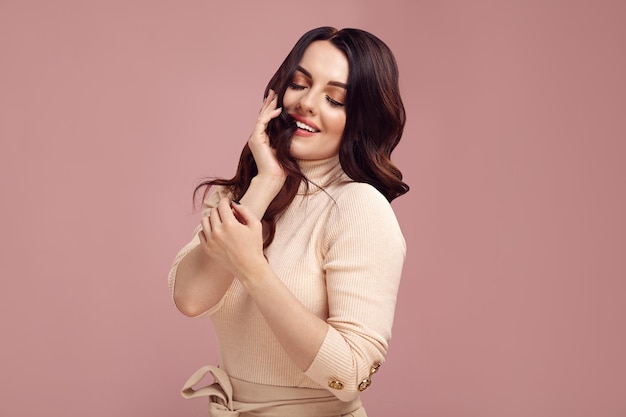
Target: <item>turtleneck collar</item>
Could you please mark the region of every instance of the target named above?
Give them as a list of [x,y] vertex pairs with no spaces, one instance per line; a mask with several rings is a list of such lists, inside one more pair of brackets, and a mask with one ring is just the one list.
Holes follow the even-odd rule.
[[326,187],[339,178],[343,173],[338,154],[329,158],[318,160],[297,160],[299,166],[302,172],[309,181],[310,182],[308,191],[305,183],[304,182],[299,185],[298,193],[299,195],[310,194],[314,194]]

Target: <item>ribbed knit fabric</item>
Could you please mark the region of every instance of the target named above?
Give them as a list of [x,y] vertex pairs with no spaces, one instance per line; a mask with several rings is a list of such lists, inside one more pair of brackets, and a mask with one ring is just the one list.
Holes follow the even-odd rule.
[[[404,240],[395,216],[387,200],[371,185],[351,181],[341,169],[337,156],[319,161],[300,161],[300,168],[310,181],[308,191],[302,183],[298,195],[277,222],[275,239],[265,253],[274,272],[307,308],[331,326],[315,359],[307,371],[303,372],[294,364],[280,345],[260,312],[242,285],[236,279],[219,303],[202,315],[210,315],[217,335],[221,367],[233,378],[260,384],[326,389],[346,402],[359,396],[358,386],[370,376],[372,366],[383,362],[391,332],[398,288],[406,249]],[[178,262],[199,243],[196,229],[192,240],[177,255],[169,275],[169,290],[173,292]],[[225,193],[218,188],[204,204],[213,207]],[[329,381],[340,381],[342,389],[329,388]]]

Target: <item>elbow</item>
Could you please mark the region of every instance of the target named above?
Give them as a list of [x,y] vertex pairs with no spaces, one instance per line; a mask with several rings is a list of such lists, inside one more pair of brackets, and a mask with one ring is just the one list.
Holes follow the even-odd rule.
[[182,299],[182,297],[177,297],[175,292],[173,299],[174,304],[179,311],[184,315],[191,318],[197,317],[203,314],[207,310],[204,306],[186,299]]
[[199,310],[185,306],[182,307],[177,305],[177,309],[184,315],[187,317],[192,318],[199,316],[203,312]]

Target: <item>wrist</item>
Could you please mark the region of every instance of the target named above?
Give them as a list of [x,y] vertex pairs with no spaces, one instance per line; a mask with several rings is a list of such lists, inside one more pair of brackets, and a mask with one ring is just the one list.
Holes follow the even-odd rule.
[[244,196],[240,200],[241,203],[249,207],[260,221],[262,218],[270,204],[283,187],[285,178],[265,175],[258,175],[252,178],[250,185]]
[[239,268],[236,275],[238,279],[248,291],[254,290],[255,287],[261,284],[266,276],[271,273],[271,269],[265,257],[261,257],[253,261],[249,262],[246,268]]
[[251,187],[254,185],[269,192],[273,192],[275,197],[282,188],[286,180],[286,176],[282,175],[259,174],[251,179]]

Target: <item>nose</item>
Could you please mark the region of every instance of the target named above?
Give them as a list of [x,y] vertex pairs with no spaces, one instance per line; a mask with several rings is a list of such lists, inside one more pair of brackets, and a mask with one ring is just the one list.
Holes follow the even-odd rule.
[[297,103],[297,109],[304,113],[308,113],[312,115],[316,114],[315,94],[313,89],[310,88],[304,91],[303,91],[301,96]]

